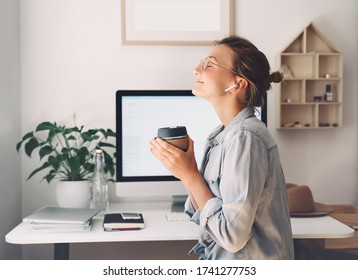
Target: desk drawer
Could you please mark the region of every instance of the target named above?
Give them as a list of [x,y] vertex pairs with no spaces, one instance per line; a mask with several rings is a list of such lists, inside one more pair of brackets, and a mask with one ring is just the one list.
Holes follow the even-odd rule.
[[358,234],[356,231],[354,237],[347,238],[325,239],[302,239],[301,242],[301,246],[306,247],[313,248],[328,249],[332,250],[341,249],[357,249],[358,251]]

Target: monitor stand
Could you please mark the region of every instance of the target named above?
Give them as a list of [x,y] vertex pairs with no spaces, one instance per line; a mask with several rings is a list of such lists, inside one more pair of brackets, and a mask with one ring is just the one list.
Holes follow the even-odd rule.
[[176,196],[172,196],[171,212],[184,212],[184,208],[185,202],[186,201],[188,196],[186,195],[174,195]]

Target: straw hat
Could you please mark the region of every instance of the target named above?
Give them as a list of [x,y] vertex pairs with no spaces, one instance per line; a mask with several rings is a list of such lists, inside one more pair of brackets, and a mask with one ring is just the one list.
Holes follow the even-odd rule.
[[291,217],[315,217],[324,216],[330,214],[335,210],[333,208],[327,205],[320,203],[314,201],[312,193],[309,187],[304,185],[300,186],[290,183],[287,184],[288,204]]

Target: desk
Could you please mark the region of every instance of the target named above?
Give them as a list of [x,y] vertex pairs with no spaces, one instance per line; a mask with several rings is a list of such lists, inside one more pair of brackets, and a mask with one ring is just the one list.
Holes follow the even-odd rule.
[[355,231],[350,227],[333,218],[329,216],[322,216],[324,217],[300,218],[291,218],[292,233],[293,233],[295,252],[295,259],[300,259],[300,239],[314,239],[337,238],[345,238],[352,237]]
[[[5,236],[6,242],[14,244],[55,244],[55,259],[69,259],[69,243],[109,242],[144,241],[164,241],[197,240],[197,225],[192,222],[167,222],[165,214],[170,212],[170,202],[157,202],[153,203],[125,203],[111,204],[110,208],[107,212],[133,211],[142,213],[145,221],[145,229],[136,231],[107,232],[103,231],[102,224],[104,213],[99,214],[93,218],[93,225],[90,232],[76,233],[32,233],[31,225],[22,222]],[[346,238],[354,235],[354,230],[329,216],[324,217],[306,218],[291,218],[291,222],[295,246],[299,246],[298,239],[327,238]]]

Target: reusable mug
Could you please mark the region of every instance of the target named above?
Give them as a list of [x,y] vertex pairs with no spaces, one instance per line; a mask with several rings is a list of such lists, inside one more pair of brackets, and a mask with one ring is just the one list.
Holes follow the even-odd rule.
[[167,142],[184,151],[188,150],[188,138],[187,131],[185,126],[177,126],[175,127],[166,127],[160,128],[159,127],[157,136],[161,139]]

